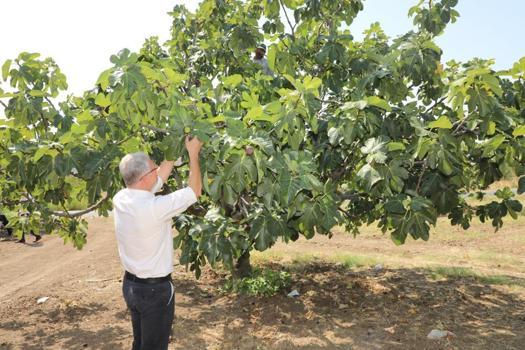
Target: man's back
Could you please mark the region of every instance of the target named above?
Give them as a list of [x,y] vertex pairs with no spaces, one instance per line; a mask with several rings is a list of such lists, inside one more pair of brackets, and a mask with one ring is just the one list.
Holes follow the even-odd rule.
[[114,210],[115,229],[121,261],[124,269],[139,277],[154,277],[165,276],[173,271],[173,258],[171,218],[185,210],[198,199],[190,187],[177,191],[165,196],[156,196],[152,193],[147,191],[125,188],[117,193],[113,198]]

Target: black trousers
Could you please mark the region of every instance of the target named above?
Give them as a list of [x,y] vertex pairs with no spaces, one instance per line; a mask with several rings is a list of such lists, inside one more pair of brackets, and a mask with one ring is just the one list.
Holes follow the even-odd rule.
[[147,284],[131,281],[125,278],[123,280],[123,293],[127,306],[131,313],[133,333],[133,345],[132,350],[167,350],[175,311],[174,288],[172,282],[168,281],[152,284]]
[[[6,216],[2,214],[0,214],[0,222],[2,223],[4,227],[8,225],[9,222]],[[13,231],[13,229],[11,228],[5,228],[9,235],[12,235]]]

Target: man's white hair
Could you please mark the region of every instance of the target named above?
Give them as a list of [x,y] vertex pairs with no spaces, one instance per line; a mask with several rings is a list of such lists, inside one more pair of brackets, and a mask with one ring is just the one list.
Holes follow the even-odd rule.
[[150,158],[146,153],[142,152],[138,152],[129,154],[123,157],[119,164],[119,169],[124,181],[127,187],[135,183],[145,174],[149,171],[149,162]]

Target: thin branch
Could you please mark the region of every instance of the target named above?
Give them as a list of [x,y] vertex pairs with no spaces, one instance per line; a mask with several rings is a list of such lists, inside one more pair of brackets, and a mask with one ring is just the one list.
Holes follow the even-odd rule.
[[116,143],[116,145],[121,145],[135,136],[136,135],[132,134],[122,140]]
[[354,201],[362,197],[366,196],[366,194],[365,193],[347,192],[345,193],[340,193],[338,194],[341,199],[343,200],[347,200]]
[[87,209],[71,213],[66,209],[65,208],[65,212],[61,211],[56,211],[52,212],[52,215],[60,217],[74,218],[79,217],[90,212],[95,210],[99,208],[104,202],[108,200],[108,196],[106,195],[105,197],[100,200],[95,204]]
[[34,203],[35,202],[27,199],[22,199],[24,200],[15,201],[3,200],[0,202],[2,205],[3,206],[8,206],[8,207],[17,205],[22,204],[30,203]]
[[3,106],[6,110],[8,107],[4,102],[0,100],[0,104],[3,105]]
[[180,175],[177,169],[175,168],[173,168],[173,176],[177,184],[179,190],[183,188],[183,183]]
[[61,205],[64,210],[64,214],[65,213],[67,217],[71,217],[71,214],[70,213],[65,206],[63,202],[62,201]]
[[453,124],[454,126],[457,123],[456,127],[454,129],[453,134],[459,135],[457,133],[463,126],[466,122],[468,117],[464,116],[463,119]]
[[424,112],[426,114],[433,110],[437,105],[442,103],[446,98],[446,96],[438,100]]
[[239,204],[241,208],[244,212],[245,217],[247,218],[249,217],[249,213],[247,207],[247,206],[251,206],[250,205],[243,196],[240,196],[241,202]]
[[344,214],[347,218],[351,218],[352,217],[350,213],[347,210],[343,209],[340,205],[338,208],[339,212],[340,211],[344,213]]
[[50,105],[54,111],[58,114],[60,114],[58,110],[54,105],[50,99],[46,96],[44,98]]
[[47,120],[45,118],[42,112],[43,111],[39,111],[40,119],[44,127],[45,132],[49,127],[49,124]]
[[419,193],[419,191],[422,179],[424,175],[427,168],[427,162],[425,158],[423,165],[423,168],[420,175],[418,179],[418,182],[416,186],[416,193],[420,194]]
[[282,8],[285,15],[287,21],[291,30],[293,39],[295,40],[295,32],[294,30],[295,26],[292,26],[291,22],[288,15],[286,11],[286,9],[282,1],[283,0],[279,0],[279,2]]

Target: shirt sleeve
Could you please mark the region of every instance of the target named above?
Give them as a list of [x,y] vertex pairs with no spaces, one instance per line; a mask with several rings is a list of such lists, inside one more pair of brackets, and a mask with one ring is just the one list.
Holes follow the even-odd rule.
[[153,213],[155,217],[162,221],[168,220],[175,216],[180,214],[185,211],[188,207],[197,202],[197,198],[194,192],[190,187],[187,187],[182,189],[178,190],[167,195],[156,196],[153,204]]

